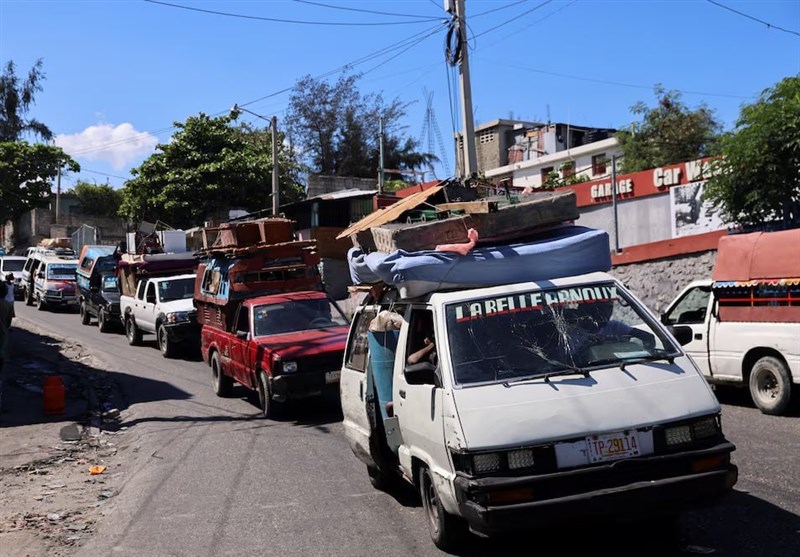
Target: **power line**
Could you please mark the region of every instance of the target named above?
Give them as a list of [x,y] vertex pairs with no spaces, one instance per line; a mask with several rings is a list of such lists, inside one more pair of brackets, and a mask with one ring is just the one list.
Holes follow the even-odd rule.
[[[483,58],[479,58],[492,64],[502,65],[526,71],[559,77],[591,82],[632,88],[652,90],[653,86],[647,86],[607,80],[586,77],[560,73],[522,66],[515,64]],[[750,99],[754,97],[748,96],[712,93],[697,91],[676,89],[679,93],[687,94],[738,99]]]
[[323,7],[333,9],[381,15],[418,18],[426,20],[438,20],[442,18],[431,16],[426,16],[407,14],[402,14],[387,12],[377,11],[355,8],[351,8],[342,6],[338,6],[307,0],[294,0],[295,2]]
[[538,5],[533,8],[522,13],[508,20],[486,30],[476,35],[474,35],[473,39],[477,39],[477,38],[493,31],[501,27],[518,20],[519,18],[539,9],[543,7],[552,2],[552,0],[546,0],[546,1]]
[[113,175],[97,171],[81,168],[80,173],[86,172],[100,175],[112,178],[122,179],[123,180],[127,180],[131,178],[129,177],[125,177]]
[[574,0],[565,5],[535,21],[515,31],[505,34],[496,41],[484,46],[487,48],[495,45],[503,41],[528,29],[533,26],[546,20],[562,11],[578,1]]
[[768,22],[747,14],[734,9],[713,0],[706,0],[710,3],[719,7],[737,14],[744,17],[765,25],[769,28],[773,28],[780,31],[798,36],[800,37],[800,33],[796,31],[786,29],[772,24]]
[[470,16],[470,18],[478,17],[509,8],[528,1],[529,0],[516,0],[518,1],[499,7],[495,8],[476,14]]
[[314,21],[296,20],[239,14],[204,9],[164,2],[157,0],[143,0],[146,2],[175,8],[215,15],[244,19],[284,23],[309,25],[332,26],[382,26],[425,23],[426,20],[403,21],[391,22],[334,22]]

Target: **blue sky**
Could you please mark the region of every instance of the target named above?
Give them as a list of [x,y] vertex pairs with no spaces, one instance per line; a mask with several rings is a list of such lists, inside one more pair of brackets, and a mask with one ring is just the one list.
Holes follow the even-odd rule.
[[[68,188],[78,179],[121,186],[131,170],[152,153],[155,143],[168,141],[174,124],[200,112],[215,115],[227,112],[235,102],[265,116],[277,115],[279,128],[288,104],[288,90],[304,75],[319,76],[413,37],[420,38],[352,68],[365,73],[359,89],[409,102],[404,133],[419,140],[426,114],[426,91],[433,94],[433,112],[442,135],[451,172],[455,169],[451,137],[461,118],[451,108],[444,52],[446,14],[441,0],[278,0],[226,1],[164,0],[187,9],[141,0],[113,1],[0,1],[0,62],[15,61],[18,76],[24,76],[36,60],[42,57],[47,78],[30,115],[49,125],[60,144],[82,164],[83,172],[66,177],[62,185]],[[475,122],[511,117],[539,121],[549,120],[600,127],[623,127],[633,120],[629,107],[639,100],[654,103],[653,84],[684,91],[683,101],[692,108],[705,101],[728,129],[735,123],[741,105],[785,77],[800,73],[800,0],[750,1],[715,0],[740,15],[706,0],[664,1],[544,0],[466,0]],[[313,23],[267,22],[260,17]],[[794,33],[768,27],[752,17]],[[246,114],[242,118],[261,124],[258,119]],[[244,17],[212,14],[210,10]]]

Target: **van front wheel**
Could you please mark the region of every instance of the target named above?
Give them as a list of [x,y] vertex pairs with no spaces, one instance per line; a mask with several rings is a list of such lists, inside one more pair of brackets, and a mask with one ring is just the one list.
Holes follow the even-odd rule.
[[448,513],[442,505],[430,472],[426,466],[420,470],[420,493],[431,537],[435,545],[442,550],[447,551],[458,549],[466,538],[468,531],[464,520]]
[[759,359],[752,367],[749,379],[749,388],[753,401],[762,413],[770,415],[782,415],[788,407],[791,396],[791,379],[785,364],[779,359],[771,356],[767,356]]

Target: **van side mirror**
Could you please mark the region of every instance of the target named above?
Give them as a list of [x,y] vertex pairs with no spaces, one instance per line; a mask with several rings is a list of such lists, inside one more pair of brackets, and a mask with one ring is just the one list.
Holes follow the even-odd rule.
[[687,344],[692,341],[693,337],[693,331],[690,326],[682,325],[678,325],[676,326],[670,327],[670,331],[679,343],[683,346]]
[[45,276],[43,272],[38,272],[36,276],[37,276],[37,278],[43,279]]
[[663,325],[668,326],[672,323],[667,313],[662,313],[660,316],[660,321]]
[[240,330],[235,333],[237,338],[243,340],[249,340],[249,332],[247,331],[242,331]]
[[404,375],[408,384],[413,385],[436,385],[437,383],[435,371],[437,366],[429,362],[421,362],[416,364],[407,365],[404,370]]

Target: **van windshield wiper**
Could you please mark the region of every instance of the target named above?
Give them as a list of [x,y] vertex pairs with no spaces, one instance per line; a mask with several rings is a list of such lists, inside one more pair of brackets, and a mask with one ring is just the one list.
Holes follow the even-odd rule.
[[507,381],[503,382],[503,386],[507,387],[516,384],[543,379],[546,383],[552,377],[567,375],[573,375],[578,374],[588,378],[590,375],[589,371],[564,362],[549,359],[539,355],[540,359],[541,358],[551,365],[566,368],[548,372],[542,373],[520,378],[512,381]]
[[660,354],[653,354],[649,356],[624,360],[620,362],[620,369],[624,372],[626,366],[661,360],[666,361],[670,364],[674,364],[674,359],[680,354],[670,354],[662,353]]

